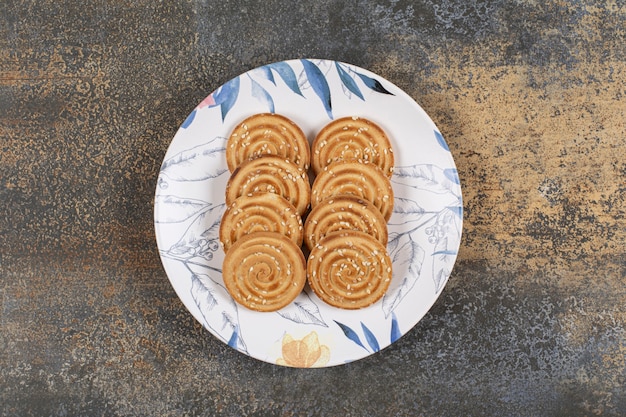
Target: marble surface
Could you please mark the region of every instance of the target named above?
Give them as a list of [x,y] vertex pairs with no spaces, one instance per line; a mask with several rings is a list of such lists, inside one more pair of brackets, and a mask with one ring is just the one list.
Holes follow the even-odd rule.
[[[377,1],[259,2],[235,1],[2,1],[0,8],[0,416],[151,415],[328,416],[626,416],[626,41],[626,6],[623,1]],[[460,255],[449,282],[435,306],[415,328],[388,349],[353,364],[320,370],[289,369],[260,362],[226,347],[194,321],[175,294],[160,264],[152,222],[153,197],[160,163],[172,137],[189,112],[211,91],[243,71],[274,61],[306,57],[340,60],[372,70],[405,90],[429,113],[444,135],[455,158],[464,191],[465,220]]]

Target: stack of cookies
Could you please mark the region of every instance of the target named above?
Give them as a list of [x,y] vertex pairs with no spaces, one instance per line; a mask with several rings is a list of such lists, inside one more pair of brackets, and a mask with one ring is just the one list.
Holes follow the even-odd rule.
[[[367,119],[355,117],[338,119],[325,126],[314,139],[311,151],[303,131],[291,120],[276,114],[258,114],[245,119],[234,129],[227,143],[226,156],[231,175],[226,188],[226,208],[220,227],[220,239],[226,254],[223,266],[223,277],[226,288],[238,303],[256,311],[275,311],[289,304],[302,290],[307,280],[315,294],[326,303],[339,308],[356,309],[368,306],[380,299],[388,289],[392,274],[392,263],[386,247],[388,237],[387,224],[393,209],[393,192],[390,181],[394,163],[390,140],[381,128]],[[310,164],[316,179],[311,186],[307,173]],[[302,249],[303,245],[310,253],[306,262]]]
[[387,224],[393,210],[393,192],[390,181],[394,163],[392,148],[388,137],[380,127],[367,119],[355,117],[348,117],[333,121],[321,130],[312,143],[312,166],[316,175],[311,194],[311,210],[304,227],[304,240],[310,251],[307,266],[308,281],[315,294],[327,303],[339,308],[352,309],[367,307],[381,298],[388,289],[392,275],[392,263],[386,248],[388,235]]
[[306,263],[301,248],[303,237],[303,226],[302,215],[308,210],[310,198],[310,184],[307,173],[310,162],[310,149],[305,135],[297,125],[285,117],[274,114],[256,114],[244,120],[234,130],[227,141],[226,158],[231,175],[226,188],[226,207],[220,226],[219,237],[226,254],[223,265],[223,277],[226,288],[238,304],[257,311],[275,311],[291,303],[301,292],[306,282]]

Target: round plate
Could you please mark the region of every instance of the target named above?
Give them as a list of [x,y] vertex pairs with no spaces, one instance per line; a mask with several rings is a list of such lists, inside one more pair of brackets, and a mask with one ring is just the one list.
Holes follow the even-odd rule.
[[[166,272],[180,299],[198,321],[220,340],[243,353],[263,361],[292,367],[323,367],[347,363],[371,355],[396,341],[419,321],[434,303],[447,281],[456,259],[461,237],[463,213],[460,182],[452,156],[441,134],[423,109],[403,91],[385,79],[362,68],[336,61],[303,59],[273,63],[251,70],[227,82],[203,100],[190,114],[176,133],[162,163],[155,195],[155,225],[158,248]],[[263,313],[251,311],[235,303],[224,287],[221,271],[224,254],[218,242],[219,223],[225,208],[224,193],[229,174],[225,158],[225,142],[235,125],[249,115],[271,111],[285,115],[299,125],[311,141],[319,130],[333,119],[345,116],[363,116],[379,124],[390,136],[395,156],[395,168],[392,182],[395,199],[394,211],[389,223],[388,250],[393,262],[393,279],[385,296],[372,306],[359,310],[343,310],[326,305],[308,288],[290,305],[277,312]]]

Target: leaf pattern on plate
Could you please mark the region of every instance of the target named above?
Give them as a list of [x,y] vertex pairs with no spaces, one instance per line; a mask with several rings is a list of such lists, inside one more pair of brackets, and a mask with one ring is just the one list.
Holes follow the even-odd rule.
[[227,139],[223,137],[215,137],[210,141],[187,150],[182,151],[167,159],[163,162],[160,171],[160,175],[176,181],[199,181],[214,178],[228,171],[224,156],[226,141]]
[[219,227],[222,215],[225,209],[225,203],[220,205],[212,206],[206,210],[198,214],[194,221],[190,224],[181,238],[167,250],[167,254],[174,257],[179,260],[191,260],[195,258],[198,261],[210,261],[213,257],[214,252],[219,249]]
[[325,76],[317,66],[309,60],[303,59],[302,62],[304,71],[311,86],[316,95],[319,97],[324,107],[329,118],[333,120],[332,109],[331,94],[329,86]]
[[227,82],[214,93],[213,94],[213,98],[215,102],[215,106],[220,106],[221,111],[222,121],[224,121],[229,111],[231,110],[235,103],[239,94],[240,84],[240,77],[236,77]]
[[356,73],[367,87],[376,92],[389,95],[394,95],[383,87],[383,85],[377,79],[367,76],[367,75],[356,72]]
[[434,135],[437,142],[442,148],[449,152],[450,150],[447,144],[447,143],[440,132],[436,130],[434,130]]
[[204,201],[187,198],[183,198],[172,195],[157,195],[155,198],[155,205],[166,214],[154,221],[158,223],[176,223],[183,222],[188,219],[197,214],[204,209],[208,208],[211,204]]
[[364,349],[367,350],[367,349],[363,344],[360,339],[357,333],[348,326],[339,322],[335,320],[333,320],[340,328],[346,337]]
[[207,274],[193,273],[191,279],[191,294],[204,319],[203,324],[230,346],[240,351],[247,353],[246,345],[240,331],[237,305],[223,286]]
[[259,83],[252,79],[251,80],[251,95],[261,102],[265,104],[268,108],[271,113],[275,112],[274,102],[271,96]]
[[197,110],[207,107],[214,107],[216,104],[214,96],[214,93],[211,93],[201,102],[198,105],[196,109]]
[[271,64],[264,66],[276,72],[282,79],[289,88],[296,94],[303,96],[303,95],[298,84],[298,81],[295,73],[291,66],[285,62],[279,62]]
[[441,211],[437,216],[435,223],[426,229],[426,233],[429,237],[429,242],[434,245],[432,256],[433,256],[433,269],[432,274],[435,285],[436,292],[438,292],[443,288],[443,284],[451,272],[458,252],[458,240],[449,238],[461,235],[462,211],[462,207],[451,206]]
[[460,189],[459,185],[456,181],[452,181],[444,169],[436,165],[430,164],[419,164],[417,165],[394,168],[394,172],[392,178],[392,183],[409,187],[437,194],[449,194],[460,199]]
[[389,224],[396,225],[401,225],[419,221],[427,211],[415,201],[407,198],[395,197],[394,200],[394,205],[393,212],[394,216],[390,219]]
[[394,270],[406,270],[407,274],[401,278],[401,284],[396,286],[391,287],[383,297],[381,306],[386,318],[387,318],[415,285],[420,276],[421,269],[425,255],[424,249],[416,242],[411,238],[410,233],[404,233],[392,237],[389,247],[393,248],[390,254],[394,266]]
[[[413,166],[395,167],[392,179],[395,190],[400,191],[400,195],[411,194],[402,189],[404,187],[438,195],[439,197],[427,200],[431,206],[428,211],[424,209],[416,202],[408,199],[396,198],[394,202],[398,205],[394,210],[394,215],[389,223],[390,229],[399,231],[390,233],[390,247],[400,251],[398,245],[404,245],[404,250],[409,250],[408,242],[400,243],[400,239],[406,239],[405,234],[412,241],[411,234],[422,228],[426,234],[429,242],[432,246],[432,251],[420,247],[420,262],[409,266],[409,276],[413,277],[415,273],[419,273],[426,251],[430,252],[433,257],[433,269],[432,274],[436,294],[440,291],[449,275],[456,258],[458,244],[460,240],[463,212],[461,195],[460,182],[455,168],[444,168],[431,164],[418,164]],[[383,301],[383,307],[386,317],[390,314],[414,284],[410,284],[411,280],[407,280],[397,289],[398,293],[388,296]]]
[[361,326],[366,342],[367,341],[373,352],[377,352],[380,350],[380,346],[375,336],[371,330],[362,322],[361,323],[360,322]]
[[347,71],[343,69],[341,64],[339,62],[335,62],[335,66],[339,75],[341,81],[344,87],[350,92],[354,94],[362,100],[365,100],[361,92],[354,79],[349,75]]
[[396,341],[402,336],[396,315],[392,312],[391,328],[390,335],[390,343],[394,343]]
[[303,293],[292,303],[286,307],[278,311],[277,313],[284,318],[293,322],[301,324],[308,324],[319,325],[327,328],[328,326],[321,316],[319,308],[304,290]]
[[276,83],[273,74],[269,65],[265,65],[252,70],[248,73],[249,77],[252,74],[259,74],[259,76],[270,81],[272,84],[276,85]]
[[181,128],[186,129],[189,127],[195,118],[195,117],[197,110],[198,109],[194,109],[187,117],[183,123],[182,122]]
[[445,175],[449,180],[458,185],[460,185],[460,179],[458,175],[458,172],[456,168],[447,168],[443,170],[444,175]]
[[369,347],[369,350],[363,343],[357,332],[347,325],[343,323],[333,320],[340,328],[345,336],[350,340],[367,351],[372,353],[380,351],[380,344],[377,339],[373,332],[368,328],[368,326],[361,321],[360,323],[363,336]]
[[[275,112],[275,101],[270,91],[262,85],[262,80],[268,80],[274,87],[278,86],[274,73],[278,74],[288,88],[295,94],[305,97],[301,89],[311,88],[315,96],[320,100],[325,111],[329,118],[333,120],[333,109],[331,89],[327,77],[331,68],[336,69],[344,92],[349,98],[353,95],[365,101],[363,93],[357,82],[358,79],[362,85],[377,93],[392,95],[382,84],[379,80],[359,72],[353,67],[343,63],[317,60],[302,59],[298,61],[302,66],[302,70],[298,78],[296,72],[289,63],[285,62],[274,63],[259,67],[249,71],[245,74],[250,81],[250,95],[265,105],[269,112]],[[223,122],[240,95],[242,86],[241,76],[230,80],[217,90],[208,96],[188,117],[182,127],[187,129],[194,120],[197,110],[206,107],[219,107]]]

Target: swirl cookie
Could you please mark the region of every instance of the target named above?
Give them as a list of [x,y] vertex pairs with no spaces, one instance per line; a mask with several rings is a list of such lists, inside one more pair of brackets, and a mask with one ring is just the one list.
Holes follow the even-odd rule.
[[295,207],[284,198],[274,193],[257,193],[249,196],[245,195],[235,199],[233,203],[229,205],[223,214],[219,232],[219,236],[225,252],[229,250],[232,245],[243,236],[257,232],[276,232],[282,234],[292,240],[297,246],[301,246],[303,239],[303,228],[302,219],[298,214]]
[[311,190],[307,174],[291,161],[275,156],[264,156],[243,162],[232,174],[227,183],[226,190],[226,204],[230,205],[240,196],[258,193],[272,193],[277,194],[288,200],[295,208],[300,216],[306,211],[309,205]]
[[352,195],[370,202],[379,209],[387,223],[393,211],[393,191],[390,181],[376,165],[360,161],[350,161],[348,162],[335,162],[325,167],[317,176],[312,186],[311,197],[311,207],[314,208],[325,199],[342,195]]
[[394,157],[392,147],[388,137],[381,127],[369,120],[361,117],[344,117],[327,124],[318,134],[312,143],[311,164],[315,173],[319,175],[323,168],[336,161],[362,160],[377,165],[389,179],[392,174],[394,163]]
[[279,310],[293,301],[301,293],[306,281],[306,269],[304,256],[300,248],[289,239],[279,233],[271,232],[257,232],[242,237],[234,244],[226,254],[223,264],[223,278],[226,288],[236,302],[252,310],[264,312]]
[[384,218],[378,209],[371,202],[349,195],[340,195],[340,196],[328,198],[317,205],[308,215],[304,227],[304,241],[308,248],[312,249],[325,236],[334,232],[345,230],[357,230],[371,235],[383,245],[387,245],[388,234],[387,225]]
[[392,276],[392,262],[385,248],[378,240],[367,234],[356,231],[342,231],[329,234],[324,238],[312,249],[308,259],[307,268],[307,278],[310,286],[317,296],[329,305],[346,309],[357,309],[367,307],[380,299],[388,289]]
[[226,160],[231,173],[244,161],[264,155],[275,155],[293,162],[305,171],[309,169],[310,159],[310,153],[309,144],[305,135],[298,125],[286,117],[278,114],[264,113],[252,115],[241,122],[234,128],[229,137],[226,148]]

